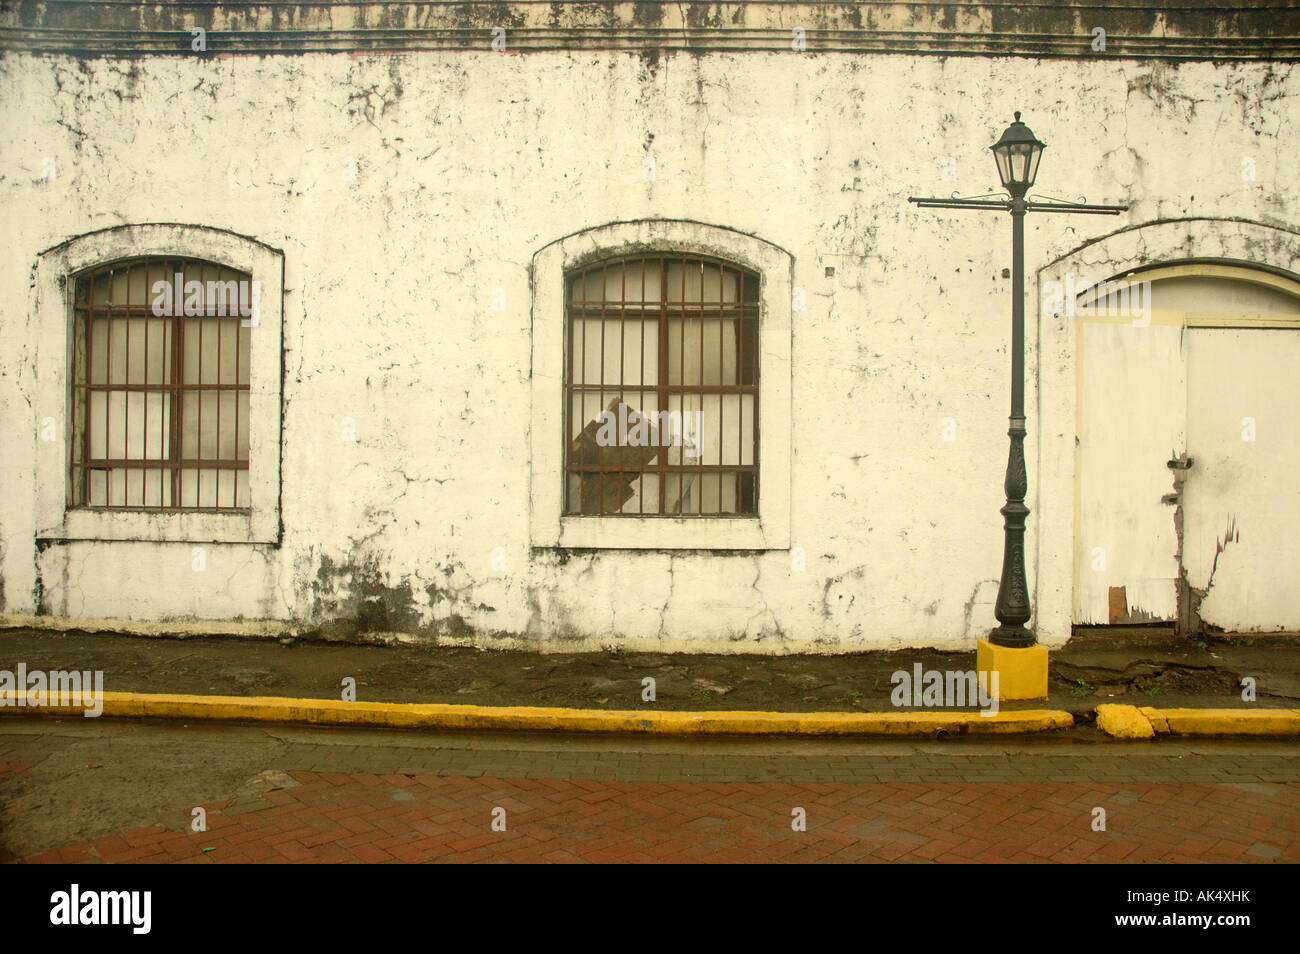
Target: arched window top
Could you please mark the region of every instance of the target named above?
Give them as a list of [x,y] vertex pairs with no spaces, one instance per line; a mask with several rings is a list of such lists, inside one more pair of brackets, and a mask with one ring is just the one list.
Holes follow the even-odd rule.
[[[283,252],[253,238],[224,229],[175,223],[145,223],[114,226],[72,237],[40,253],[40,258],[57,263],[62,270],[74,272],[128,258],[161,257],[186,257],[216,262],[248,271],[258,271],[283,261]],[[266,282],[271,276],[258,275]]]
[[[79,307],[91,304],[97,307],[146,308],[153,317],[183,316],[188,310],[190,318],[201,315],[251,318],[252,292],[252,277],[249,272],[199,258],[168,256],[144,256],[123,259],[82,269],[75,274],[74,304]],[[241,299],[249,314],[240,314]]]
[[714,311],[741,303],[757,306],[759,302],[760,276],[756,271],[714,256],[650,255],[621,255],[606,258],[570,270],[568,274],[568,301],[571,308],[593,308],[611,305],[640,306],[658,305]]
[[1136,272],[1129,277],[1130,281],[1152,281],[1152,307],[1189,311],[1300,315],[1300,282],[1273,271],[1241,265],[1198,263],[1184,263],[1164,266]]
[[1275,316],[1289,321],[1300,319],[1300,282],[1275,270],[1225,262],[1186,261],[1127,271],[1115,277],[1087,285],[1070,283],[1066,287],[1078,287],[1076,306],[1096,307],[1103,313],[1119,313],[1125,302],[1136,294],[1146,309],[1165,312],[1180,312],[1192,315],[1253,315],[1258,317]]

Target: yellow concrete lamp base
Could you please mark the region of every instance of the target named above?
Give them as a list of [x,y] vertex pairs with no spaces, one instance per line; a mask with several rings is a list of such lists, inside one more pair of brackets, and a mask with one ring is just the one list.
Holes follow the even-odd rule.
[[980,639],[977,644],[977,669],[983,682],[985,672],[997,672],[997,697],[999,701],[1009,701],[1043,699],[1048,697],[1048,649],[1039,645],[1022,648],[1007,647],[996,645],[986,639]]

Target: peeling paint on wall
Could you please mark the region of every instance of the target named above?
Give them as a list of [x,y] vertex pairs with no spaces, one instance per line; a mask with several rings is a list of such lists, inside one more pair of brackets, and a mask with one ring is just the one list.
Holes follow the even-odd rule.
[[[995,175],[985,147],[1009,119],[1010,99],[1051,103],[1025,118],[1051,143],[1041,185],[1134,203],[1131,223],[1174,222],[1195,206],[1228,245],[1245,233],[1237,219],[1295,220],[1298,183],[1270,172],[1267,197],[1223,183],[1222,156],[1248,150],[1277,155],[1300,85],[1289,65],[1073,60],[857,55],[585,50],[504,56],[486,51],[208,58],[39,55],[0,54],[0,97],[24,106],[0,152],[6,228],[14,254],[0,262],[0,411],[6,421],[31,421],[36,388],[30,272],[36,254],[72,236],[119,222],[187,222],[234,230],[285,249],[282,539],[277,544],[210,544],[206,575],[192,572],[188,547],[77,540],[36,546],[31,506],[38,443],[20,426],[3,440],[6,494],[0,501],[0,608],[90,618],[281,620],[342,639],[390,629],[424,640],[771,652],[852,650],[920,645],[966,649],[990,628],[1001,551],[1006,389],[1006,246],[993,223],[972,217],[918,218],[904,195],[944,188],[939,161],[957,156],[960,192],[989,192]],[[806,570],[792,570],[790,551],[531,549],[528,535],[529,403],[532,255],[553,240],[603,223],[675,218],[735,229],[789,249],[808,306],[794,316],[792,536],[807,552]],[[1028,248],[1030,271],[1114,228],[1110,222],[1033,223]],[[1070,377],[1068,361],[1036,352],[1030,335],[1030,444],[1070,425],[1033,409],[1038,378]],[[1070,593],[1071,554],[1030,570],[1031,588]],[[1057,643],[1070,635],[1067,607],[1039,635]],[[32,159],[55,154],[60,177],[42,184]],[[705,4],[688,16],[712,30],[727,14]],[[899,114],[913,117],[907,138],[871,133],[895,128]],[[659,174],[652,186],[641,179],[641,161],[653,153]],[[355,423],[356,441],[339,440],[341,419]],[[1050,474],[1071,474],[1069,461],[1046,460]],[[1159,610],[1124,577],[1135,604]],[[956,441],[940,439],[943,419],[956,422]],[[508,308],[492,311],[491,290],[500,287]],[[345,158],[356,159],[355,182],[340,175]]]
[[1219,558],[1225,551],[1229,543],[1237,542],[1240,538],[1234,518],[1229,514],[1227,527],[1222,538],[1217,540],[1212,564],[1209,576],[1204,587],[1187,586],[1188,598],[1188,631],[1193,633],[1210,632],[1222,632],[1222,628],[1206,622],[1200,616],[1201,605],[1209,594],[1214,584],[1214,578],[1218,568]]

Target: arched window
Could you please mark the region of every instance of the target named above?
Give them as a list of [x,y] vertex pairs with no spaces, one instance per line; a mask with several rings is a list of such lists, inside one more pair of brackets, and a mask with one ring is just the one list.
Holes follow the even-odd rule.
[[791,341],[794,304],[793,257],[777,245],[739,231],[687,220],[644,219],[596,226],[555,239],[534,253],[532,265],[530,480],[529,537],[533,547],[663,550],[762,550],[790,548],[792,433]]
[[119,262],[75,275],[73,374],[72,506],[170,510],[244,510],[250,507],[249,471],[250,346],[258,294],[249,274],[197,259],[147,258]]
[[172,223],[115,226],[77,236],[39,253],[32,299],[38,325],[36,397],[44,452],[38,456],[35,495],[36,538],[48,541],[165,541],[275,544],[280,541],[282,348],[284,254],[276,248],[226,230]]
[[760,276],[756,272],[720,259],[699,256],[657,255],[605,259],[569,272],[566,277],[565,513],[571,515],[709,517],[758,515],[758,444]]

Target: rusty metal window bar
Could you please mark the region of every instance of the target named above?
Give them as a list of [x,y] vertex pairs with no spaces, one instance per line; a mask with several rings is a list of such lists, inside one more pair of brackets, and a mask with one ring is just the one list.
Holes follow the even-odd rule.
[[252,321],[247,321],[255,295],[249,274],[195,259],[150,258],[119,262],[74,277],[73,419],[71,485],[73,506],[110,509],[231,511],[249,509],[249,366]]
[[571,515],[700,517],[757,516],[759,483],[758,448],[760,275],[727,262],[702,256],[613,258],[570,272],[566,277],[565,513]]

